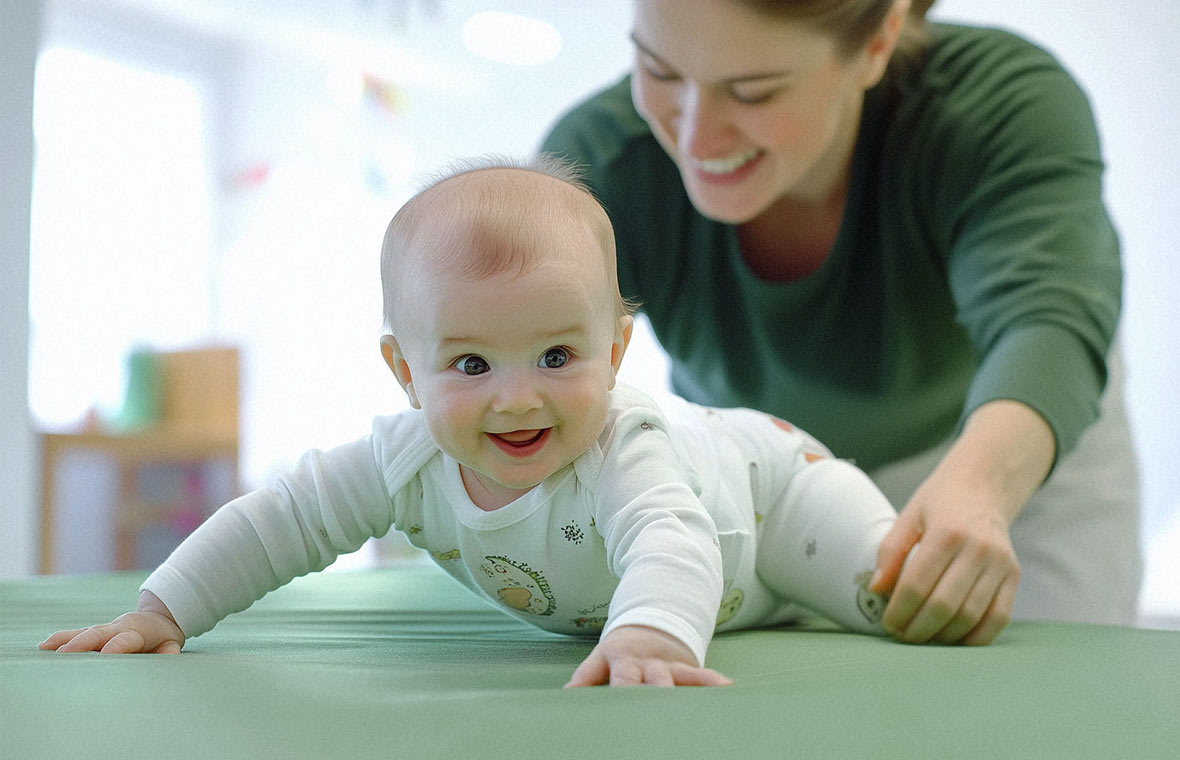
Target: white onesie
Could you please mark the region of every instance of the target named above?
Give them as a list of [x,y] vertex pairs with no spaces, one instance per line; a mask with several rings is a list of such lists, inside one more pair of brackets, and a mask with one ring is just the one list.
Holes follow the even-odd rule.
[[638,390],[620,385],[612,392],[607,424],[591,449],[517,500],[492,512],[472,504],[463,486],[457,462],[433,444],[419,411],[377,418],[370,436],[331,450],[308,452],[289,475],[227,504],[192,534],[143,584],[166,604],[187,637],[196,636],[293,578],[322,568],[394,526],[463,584],[533,625],[558,633],[599,635],[621,625],[645,625],[667,632],[689,645],[701,664],[713,631],[766,625],[789,617],[798,602],[854,630],[878,632],[881,600],[863,588],[875,564],[877,547],[895,518],[895,511],[861,471],[833,457],[810,436],[758,411],[707,409],[668,395],[658,403]]

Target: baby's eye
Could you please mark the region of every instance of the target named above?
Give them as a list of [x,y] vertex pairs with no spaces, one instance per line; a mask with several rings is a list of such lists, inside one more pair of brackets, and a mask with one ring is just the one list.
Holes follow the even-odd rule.
[[570,356],[567,349],[560,347],[554,347],[545,351],[537,365],[542,368],[555,369],[563,367],[569,360]]
[[487,361],[481,357],[476,355],[465,355],[456,360],[453,365],[457,369],[467,375],[479,375],[489,371],[490,367]]

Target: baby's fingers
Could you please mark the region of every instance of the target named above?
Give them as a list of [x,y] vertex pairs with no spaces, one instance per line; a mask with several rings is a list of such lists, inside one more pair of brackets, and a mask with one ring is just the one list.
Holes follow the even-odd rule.
[[645,662],[629,663],[629,667],[612,669],[610,682],[611,686],[644,685],[665,687],[680,686],[721,686],[730,685],[732,681],[716,671],[706,668],[692,666],[684,663],[655,660],[650,660]]
[[674,684],[680,686],[724,686],[733,684],[732,680],[718,672],[709,668],[694,667],[681,664],[673,664],[670,669]]
[[[108,624],[74,631],[60,632],[54,635],[46,642],[42,644],[42,648],[51,648],[60,653],[70,653],[94,651],[99,651],[118,633],[118,629],[112,625]],[[55,642],[55,646],[47,646],[50,642]]]
[[159,645],[152,653],[157,654],[180,654],[182,648],[181,644],[173,640],[169,640]]
[[135,630],[124,630],[111,637],[99,650],[104,654],[122,654],[141,653],[146,651],[144,637]]
[[572,675],[570,680],[564,687],[573,688],[600,685],[608,682],[610,675],[610,667],[600,652],[597,647],[591,653],[579,666]]
[[43,650],[52,651],[57,649],[71,640],[86,629],[75,629],[55,632],[39,644],[39,649]]
[[179,654],[181,650],[180,642],[167,638],[157,645],[154,641],[149,643],[140,631],[133,629],[119,631],[104,644],[100,651],[104,654],[131,654],[142,653],[165,654]]

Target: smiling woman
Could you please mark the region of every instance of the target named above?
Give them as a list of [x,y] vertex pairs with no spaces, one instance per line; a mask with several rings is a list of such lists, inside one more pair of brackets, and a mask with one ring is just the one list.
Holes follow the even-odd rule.
[[901,512],[882,546],[870,589],[893,594],[884,617],[886,629],[906,641],[987,643],[1013,615],[1114,622],[1134,621],[1139,572],[1137,474],[1122,397],[1119,351],[1112,347],[1121,304],[1121,250],[1101,188],[1103,157],[1090,104],[1075,80],[1045,51],[1011,33],[960,25],[932,25],[922,40],[920,19],[930,4],[896,0],[633,0],[635,61],[630,77],[590,97],[559,121],[542,147],[588,167],[589,180],[617,226],[621,291],[641,303],[671,359],[674,390],[701,404],[753,407],[800,424],[872,473]]

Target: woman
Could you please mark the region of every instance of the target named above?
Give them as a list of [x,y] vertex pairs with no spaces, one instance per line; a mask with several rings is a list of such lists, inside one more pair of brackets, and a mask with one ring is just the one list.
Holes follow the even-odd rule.
[[992,641],[1013,617],[1132,623],[1139,581],[1137,480],[1112,343],[1120,308],[1121,272],[1117,239],[1101,198],[1101,163],[1097,133],[1085,95],[1054,59],[1026,41],[999,31],[925,23],[929,2],[901,0],[635,0],[633,74],[565,115],[542,148],[580,162],[616,225],[622,293],[640,302],[671,359],[673,389],[697,403],[752,406],[793,421],[870,472],[902,513],[880,552],[872,589],[893,595],[883,619],[888,631],[904,641],[982,644]]

